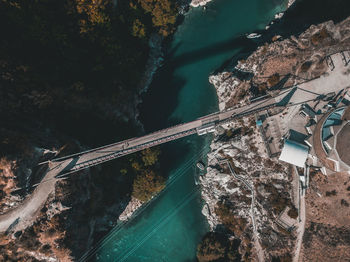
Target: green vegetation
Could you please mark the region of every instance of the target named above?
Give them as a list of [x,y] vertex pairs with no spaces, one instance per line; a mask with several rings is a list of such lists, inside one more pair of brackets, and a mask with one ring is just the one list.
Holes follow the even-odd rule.
[[324,194],[328,197],[329,196],[333,196],[337,195],[337,191],[335,189],[331,191],[326,191],[326,194]]
[[197,248],[197,257],[199,262],[220,261],[226,261],[228,262],[233,261],[240,261],[240,256],[238,252],[239,241],[237,240],[233,241],[229,240],[227,236],[221,233],[215,232],[208,232],[203,238],[201,242]]
[[[58,148],[74,139],[86,146],[93,147],[98,146],[138,134],[134,121],[134,107],[135,95],[139,90],[139,85],[149,53],[148,41],[151,33],[159,33],[166,36],[173,32],[177,13],[177,8],[174,0],[152,0],[118,1],[116,7],[113,0],[67,0],[61,1],[47,0],[28,1],[22,0],[1,0],[0,11],[0,27],[2,34],[0,41],[0,109],[4,125],[0,130],[0,155],[5,156],[9,154],[17,155],[30,150],[33,145]],[[111,163],[118,167],[125,183],[131,186],[134,178],[140,179],[141,174],[145,174],[153,181],[152,192],[158,190],[161,179],[154,174],[159,150],[147,150],[131,158],[135,163],[129,163],[129,159],[125,158],[119,163]],[[95,179],[100,182],[110,176],[115,176],[112,167],[105,165],[103,169],[108,170]],[[62,155],[80,150],[79,146],[71,150],[66,150]],[[115,192],[111,186],[106,185],[110,191]],[[20,128],[12,122],[21,123]]]
[[280,80],[280,75],[278,73],[274,73],[276,74],[271,75],[268,79],[267,81],[270,87],[274,86],[278,84]]
[[307,61],[303,63],[300,69],[301,72],[307,72],[310,68],[312,64],[312,61]]
[[48,108],[58,96],[54,92],[56,88],[70,92],[74,91],[89,96],[91,92],[99,91],[103,93],[115,89],[113,95],[118,97],[121,89],[135,87],[142,71],[147,57],[147,45],[133,37],[131,31],[131,21],[124,20],[120,15],[131,15],[132,11],[129,7],[121,5],[115,10],[111,0],[92,1],[88,0],[68,0],[63,3],[51,0],[27,1],[13,0],[3,2],[0,10],[2,37],[0,48],[1,58],[11,62],[5,63],[5,70],[8,69],[8,78],[13,79],[12,84],[23,84],[17,91],[27,92],[31,91],[32,103],[40,108]]
[[313,35],[312,34],[311,41],[313,45],[317,45],[322,42],[326,39],[330,37],[330,35],[326,28],[324,26],[321,30]]
[[165,186],[165,180],[163,177],[156,173],[157,167],[158,157],[161,151],[157,148],[149,148],[142,151],[137,155],[132,158],[130,165],[131,169],[129,173],[125,168],[120,171],[126,174],[135,176],[132,187],[132,196],[142,201],[147,201],[151,199],[155,195],[161,191]]
[[[35,175],[37,169],[33,169],[37,160],[37,152],[33,152],[33,148],[61,149],[60,156],[80,151],[84,148],[99,146],[141,134],[135,122],[135,95],[139,93],[141,79],[144,73],[149,51],[148,42],[152,33],[159,33],[165,36],[173,33],[176,14],[175,0],[145,1],[150,3],[150,10],[143,9],[140,1],[86,0],[38,0],[34,1],[16,0],[0,0],[0,108],[2,123],[0,130],[0,159],[4,157],[10,160],[16,160],[16,166],[33,170],[32,182],[38,179]],[[66,233],[63,238],[69,248],[79,253],[83,253],[85,234],[89,235],[90,229],[86,228],[91,218],[103,215],[110,207],[132,195],[144,201],[149,199],[164,187],[165,179],[158,174],[159,166],[157,162],[159,150],[148,150],[144,152],[106,163],[98,169],[91,168],[88,174],[72,176],[57,184],[55,197],[72,208],[65,216],[67,223],[60,221]],[[31,233],[24,232],[22,241],[27,249],[40,250]],[[29,261],[29,259],[7,259],[1,247],[0,261]],[[28,180],[18,171],[18,187],[23,187],[22,180]],[[44,246],[42,252],[47,252],[49,246]],[[4,196],[0,189],[0,198]],[[10,250],[16,250],[15,246]]]
[[284,255],[277,257],[272,257],[272,262],[292,262],[292,256],[289,254],[284,254]]
[[266,91],[268,88],[267,84],[264,82],[258,85],[258,90],[260,94],[262,94],[266,93]]
[[148,170],[150,171],[145,171],[137,175],[137,176],[134,181],[133,186],[133,190],[132,195],[136,198],[142,201],[148,201],[165,187],[165,181],[163,177],[156,175],[155,171]]
[[141,152],[142,156],[142,160],[144,164],[144,166],[151,166],[155,164],[157,162],[160,152],[159,148],[148,148],[142,151]]
[[[112,118],[114,113],[105,113],[106,109],[112,111],[118,108],[128,111],[125,105],[132,106],[148,56],[148,39],[153,31],[166,36],[173,32],[177,14],[177,8],[173,0],[118,1],[116,8],[113,0],[67,0],[63,2],[51,0],[28,1],[22,0],[2,0],[0,10],[0,27],[2,34],[0,42],[0,66],[2,72],[0,78],[0,92],[4,94],[0,99],[0,110],[8,115],[35,116],[37,120],[44,121],[46,125],[64,126],[68,124],[77,125],[69,131],[75,135],[81,134],[91,122],[105,121],[107,117]],[[85,119],[89,113],[88,123],[81,124]],[[94,141],[87,138],[86,141]]]
[[[138,2],[141,6],[145,12],[150,14],[152,18],[152,22],[154,27],[158,28],[158,32],[162,35],[167,36],[174,31],[177,14],[177,9],[174,1],[168,0],[138,0]],[[133,5],[135,8],[135,4],[130,4]]]
[[233,232],[236,237],[240,237],[242,234],[247,224],[247,220],[241,217],[239,217],[233,214],[234,209],[234,205],[230,202],[227,200],[223,200],[218,203],[216,209],[215,207],[215,212],[218,216],[225,227],[232,232]]
[[341,202],[340,202],[342,206],[349,207],[350,206],[348,202],[344,199],[341,199]]
[[139,19],[137,19],[133,22],[132,33],[133,35],[140,38],[144,38],[146,36],[145,29],[145,25],[141,23]]
[[291,208],[291,209],[295,208],[292,203],[290,198],[283,192],[279,192],[277,188],[270,183],[268,184],[264,184],[264,189],[269,193],[270,193],[268,200],[269,205],[271,205],[271,207],[264,207],[267,209],[271,209],[272,207],[272,210],[275,215],[279,215],[287,206]]
[[294,205],[291,205],[293,206],[289,209],[287,215],[288,213],[288,216],[294,219],[296,219],[298,216],[298,211]]

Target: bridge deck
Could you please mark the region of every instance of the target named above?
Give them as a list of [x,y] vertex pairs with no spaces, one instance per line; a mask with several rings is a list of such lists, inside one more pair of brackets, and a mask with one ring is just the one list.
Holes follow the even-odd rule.
[[233,118],[240,117],[251,114],[257,111],[262,110],[275,105],[275,98],[270,98],[250,104],[249,104],[242,107],[229,109],[223,112],[219,112],[205,116],[193,121],[157,131],[147,135],[130,139],[95,149],[79,153],[71,156],[71,158],[68,156],[63,159],[54,159],[51,161],[59,162],[70,159],[69,163],[64,171],[60,175],[72,173],[104,162],[112,160],[116,158],[142,150],[146,148],[164,143],[197,133],[197,130],[209,124],[215,123],[213,124],[223,123],[227,121],[231,121]]

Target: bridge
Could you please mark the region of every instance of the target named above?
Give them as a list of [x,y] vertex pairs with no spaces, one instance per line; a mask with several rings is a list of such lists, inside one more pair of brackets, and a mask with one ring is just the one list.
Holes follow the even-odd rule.
[[279,90],[277,94],[272,94],[252,100],[245,105],[218,112],[202,117],[190,122],[171,127],[143,136],[129,139],[97,148],[62,157],[52,159],[41,163],[44,174],[40,183],[36,185],[32,193],[26,197],[20,205],[1,215],[0,216],[0,231],[9,234],[18,230],[22,230],[33,224],[38,214],[38,210],[45,204],[49,195],[55,191],[55,184],[58,179],[63,179],[68,175],[105,162],[148,148],[194,134],[202,135],[213,132],[216,127],[234,120],[273,108],[277,111],[286,107],[291,107],[309,102],[327,98],[331,94],[338,94],[348,87],[349,81],[349,70],[350,64],[343,59],[341,55],[337,54],[331,56],[333,62],[331,68],[322,76],[315,79],[307,80],[297,86],[286,88]]
[[63,179],[71,174],[135,152],[171,141],[195,134],[204,135],[213,132],[217,126],[227,123],[235,119],[250,115],[262,110],[266,110],[275,107],[285,107],[281,103],[283,99],[293,88],[288,88],[281,92],[275,96],[265,96],[250,102],[246,105],[236,108],[232,108],[202,117],[190,122],[181,124],[157,131],[147,135],[133,138],[89,150],[39,163],[39,165],[43,165],[46,170],[42,179],[35,187],[34,191],[17,207],[4,214],[0,215],[0,232],[4,232],[8,234],[12,232],[25,229],[35,221],[37,215],[37,211],[44,205],[50,193],[54,192],[55,188],[55,184],[58,179]]
[[129,139],[97,148],[62,157],[52,159],[41,163],[46,169],[43,177],[40,183],[36,185],[34,191],[17,207],[0,216],[0,232],[10,233],[19,230],[23,230],[34,222],[38,213],[37,211],[44,205],[48,197],[55,189],[55,184],[58,179],[63,179],[68,175],[135,152],[184,137],[195,134],[202,135],[214,132],[216,127],[234,120],[257,113],[257,112],[274,108],[277,110],[292,106],[299,105],[307,102],[316,100],[321,97],[330,94],[340,90],[340,87],[349,82],[345,82],[340,85],[332,85],[327,91],[323,90],[317,93],[307,90],[316,88],[311,85],[302,85],[299,87],[293,87],[285,88],[275,95],[269,95],[252,100],[247,104],[242,106],[221,111],[202,117],[190,122],[174,126],[139,137]]
[[223,124],[242,117],[253,114],[259,111],[269,109],[273,107],[278,107],[281,100],[285,93],[291,89],[289,89],[275,97],[269,96],[262,99],[258,99],[244,106],[230,109],[218,112],[202,117],[190,122],[181,124],[164,129],[139,137],[129,139],[97,148],[62,157],[53,159],[40,163],[41,164],[49,163],[62,166],[65,165],[56,176],[58,178],[68,175],[105,162],[110,161],[135,152],[171,141],[195,134],[204,135],[215,131],[216,127]]
[[216,127],[242,117],[273,108],[283,108],[311,101],[316,99],[318,95],[314,94],[310,97],[303,95],[304,99],[299,100],[292,103],[288,103],[293,95],[294,98],[296,92],[305,90],[298,87],[290,87],[283,90],[278,94],[274,96],[269,95],[252,100],[246,105],[221,111],[202,117],[190,122],[181,124],[164,129],[139,137],[129,139],[89,150],[66,156],[52,159],[39,164],[45,164],[50,163],[51,166],[60,167],[55,177],[60,178],[65,176],[100,164],[130,154],[171,141],[195,134],[204,135],[215,131]]

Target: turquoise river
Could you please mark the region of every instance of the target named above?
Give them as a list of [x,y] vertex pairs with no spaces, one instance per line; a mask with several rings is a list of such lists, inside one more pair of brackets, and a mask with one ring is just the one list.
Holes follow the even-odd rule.
[[[193,8],[185,15],[184,19],[167,48],[168,52],[165,58],[163,67],[158,70],[140,108],[142,121],[147,132],[178,123],[188,121],[217,110],[217,99],[215,91],[208,81],[208,77],[226,61],[244,48],[235,38],[264,28],[273,19],[275,14],[285,9],[287,0],[214,0],[204,8]],[[205,160],[205,154],[209,151],[210,136],[202,137],[192,136],[169,144],[162,147],[162,154],[161,165],[166,167],[163,172],[169,174],[167,189],[140,211],[127,224],[112,230],[103,243],[99,246],[96,257],[97,261],[124,261],[137,262],[150,261],[183,262],[196,261],[196,247],[202,237],[208,230],[208,226],[204,217],[201,212],[203,204],[200,198],[199,187],[196,183],[198,172],[194,167],[196,161],[200,159]]]

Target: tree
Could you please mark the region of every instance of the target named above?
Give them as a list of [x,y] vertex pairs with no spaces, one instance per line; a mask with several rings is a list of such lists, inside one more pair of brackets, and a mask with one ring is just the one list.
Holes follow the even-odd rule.
[[298,216],[298,211],[294,205],[292,205],[292,206],[289,210],[287,214],[288,214],[288,216],[294,219],[296,219]]
[[109,0],[76,0],[76,8],[77,12],[81,15],[81,19],[79,21],[80,27],[80,31],[81,33],[85,33],[91,30],[93,26],[98,25],[110,26],[110,19],[108,15],[106,15],[105,10],[110,4],[111,6],[111,1]]
[[276,73],[272,75],[268,78],[267,82],[268,81],[269,86],[271,86],[271,87],[276,85],[280,80],[280,75],[277,73]]
[[138,0],[141,6],[145,11],[146,13],[150,13],[152,17],[152,22],[154,26],[159,28],[159,33],[164,36],[167,36],[174,31],[174,25],[176,21],[177,13],[177,9],[173,1],[169,0]]
[[143,161],[145,166],[151,166],[155,164],[157,162],[159,154],[160,154],[160,150],[157,148],[152,148],[154,149],[148,148],[141,152],[142,157],[142,161]]
[[155,195],[162,190],[165,186],[165,182],[164,178],[158,175],[153,171],[145,171],[138,175],[137,175],[134,181],[133,186],[133,191],[132,193],[133,197],[145,202],[149,200]]
[[200,244],[198,245],[197,250],[197,257],[199,261],[199,262],[212,261],[220,259],[222,259],[225,257],[225,253],[227,246],[227,239],[226,239],[221,235],[215,232],[208,232],[203,238]]
[[224,200],[223,200],[218,203],[216,208],[215,209],[215,213],[217,214],[224,226],[232,232],[233,232],[235,236],[239,237],[243,232],[247,224],[247,220],[241,217],[237,216],[233,214],[233,204],[228,201]]
[[326,39],[330,37],[330,35],[326,28],[324,26],[321,30],[313,35],[312,34],[311,41],[313,45],[317,45],[321,42],[322,42]]
[[132,161],[131,167],[136,171],[140,171],[142,168],[139,162],[135,161],[133,163]]
[[220,261],[225,261],[229,262],[240,261],[240,256],[238,252],[238,249],[240,242],[239,240],[229,240],[227,235],[217,232],[208,232],[203,238],[199,244],[197,248],[197,257],[199,262]]
[[136,19],[133,23],[132,30],[132,34],[136,37],[140,38],[144,38],[146,34],[145,31],[145,25],[141,23],[142,22],[138,19]]

